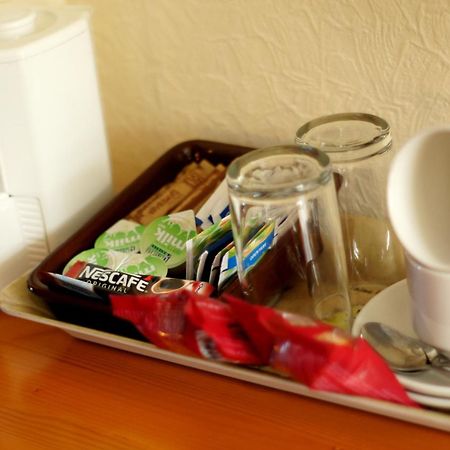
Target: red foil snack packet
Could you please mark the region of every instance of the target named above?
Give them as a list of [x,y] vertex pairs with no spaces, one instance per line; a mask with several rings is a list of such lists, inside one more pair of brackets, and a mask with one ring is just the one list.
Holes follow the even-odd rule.
[[412,406],[418,405],[407,396],[405,391],[383,359],[361,338],[353,338],[343,331],[321,322],[302,316],[292,314],[282,313],[267,307],[252,305],[230,296],[224,296],[235,312],[241,325],[252,338],[255,346],[266,355],[270,352],[269,364],[272,368],[301,382],[313,389],[363,396],[391,401]]
[[291,315],[286,318],[265,309],[259,317],[264,326],[275,335],[275,343],[271,357],[271,366],[275,369],[285,373],[314,389],[362,396],[395,402],[412,406],[416,406],[415,402],[410,399],[403,388],[382,358],[361,338],[353,338],[341,330],[322,323],[307,326],[294,324],[296,316]]
[[240,324],[233,311],[228,304],[218,300],[205,297],[191,295],[189,300],[186,305],[185,313],[189,322],[208,336],[214,345],[215,350],[220,354],[221,358],[215,358],[231,362],[250,365],[263,365],[267,362],[260,357],[254,346],[252,341]]
[[110,300],[113,307],[113,315],[131,321],[141,333],[151,342],[159,347],[185,354],[195,354],[204,358],[249,365],[260,365],[264,363],[259,357],[252,344],[234,318],[229,305],[218,300],[194,294],[188,291],[181,291],[176,293],[161,295],[129,295],[119,296],[111,295]]
[[132,321],[143,335],[157,346],[179,352],[197,355],[207,358],[248,365],[269,366],[276,371],[300,382],[313,389],[368,397],[390,401],[410,406],[418,406],[407,395],[404,389],[381,357],[361,338],[353,338],[344,332],[326,324],[301,316],[282,313],[271,308],[252,304],[228,295],[215,299],[186,291],[178,293],[170,293],[163,296],[145,295],[110,296],[114,315]]
[[179,291],[171,294],[153,295],[131,295],[111,296],[110,298],[115,316],[131,321],[141,333],[151,342],[161,348],[184,354],[202,356],[196,340],[196,329],[186,318],[185,307],[190,297],[189,291]]

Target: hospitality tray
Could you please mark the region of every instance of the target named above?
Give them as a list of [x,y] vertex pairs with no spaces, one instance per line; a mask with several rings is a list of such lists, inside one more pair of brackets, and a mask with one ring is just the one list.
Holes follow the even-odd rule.
[[217,374],[268,387],[381,415],[450,432],[450,413],[428,409],[418,409],[387,402],[362,397],[324,392],[313,390],[300,383],[263,371],[186,356],[161,349],[144,340],[129,323],[113,317],[109,305],[98,305],[81,296],[61,291],[47,285],[42,277],[43,271],[60,272],[67,261],[80,252],[92,246],[97,236],[131,211],[162,186],[173,179],[185,165],[192,161],[197,161],[204,158],[215,164],[221,163],[227,165],[231,160],[250,149],[234,145],[204,141],[190,141],[181,143],[169,150],[77,232],[52,253],[29,274],[24,274],[0,292],[0,309],[9,315],[59,328],[76,338]]
[[28,274],[24,274],[0,292],[0,307],[6,314],[61,329],[76,338],[185,366],[217,374],[311,398],[361,410],[401,420],[450,432],[450,414],[427,409],[418,409],[378,400],[362,397],[325,392],[313,390],[300,383],[254,369],[250,369],[183,355],[161,349],[147,342],[106,332],[56,319],[49,309],[45,300],[30,293],[27,289],[27,282]]

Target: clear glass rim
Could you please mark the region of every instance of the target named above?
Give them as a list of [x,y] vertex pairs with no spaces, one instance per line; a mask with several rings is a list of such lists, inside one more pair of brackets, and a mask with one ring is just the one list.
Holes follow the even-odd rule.
[[372,139],[359,143],[344,145],[335,145],[328,143],[319,149],[328,154],[334,162],[334,158],[351,159],[361,159],[378,153],[382,153],[390,149],[392,144],[390,136],[390,127],[387,121],[378,116],[369,113],[350,112],[346,113],[340,113],[323,116],[312,120],[302,125],[296,132],[296,143],[299,145],[314,145],[304,139],[305,134],[311,130],[325,124],[344,121],[355,121],[366,122],[378,126],[380,130],[378,134]]
[[[324,152],[314,147],[307,145],[293,144],[295,145],[280,145],[262,148],[251,151],[233,160],[228,167],[226,176],[228,187],[233,191],[238,191],[242,193],[249,193],[254,192],[267,193],[276,191],[278,196],[292,195],[311,190],[327,183],[331,177],[332,170],[329,156]],[[258,159],[272,158],[278,156],[288,155],[301,156],[315,161],[319,169],[319,173],[313,176],[298,179],[293,179],[289,181],[280,183],[271,183],[253,182],[247,185],[243,185],[241,173],[242,169]]]

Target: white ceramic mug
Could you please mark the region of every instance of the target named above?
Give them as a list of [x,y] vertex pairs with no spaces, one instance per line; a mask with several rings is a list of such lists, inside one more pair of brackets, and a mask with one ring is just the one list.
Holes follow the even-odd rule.
[[409,291],[412,301],[412,307],[413,327],[419,337],[425,342],[441,350],[450,356],[450,272],[443,272],[428,268],[413,259],[410,255],[406,254],[407,281]]
[[405,250],[417,261],[429,268],[450,273],[450,126],[425,130],[413,138],[400,148],[391,165],[388,178],[388,188],[387,193],[388,213],[395,232]]
[[450,126],[426,130],[414,137],[401,147],[393,161],[389,172],[387,197],[389,217],[397,236],[405,250],[408,286],[412,302],[413,326],[419,337],[426,342],[450,354]]

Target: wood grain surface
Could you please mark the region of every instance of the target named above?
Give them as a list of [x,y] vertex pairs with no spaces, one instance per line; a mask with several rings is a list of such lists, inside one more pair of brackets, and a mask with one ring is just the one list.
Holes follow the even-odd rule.
[[78,449],[256,449],[327,449],[331,450],[394,449],[450,449],[450,434],[404,422],[282,392],[78,340],[59,330],[8,316],[0,312],[0,449]]

